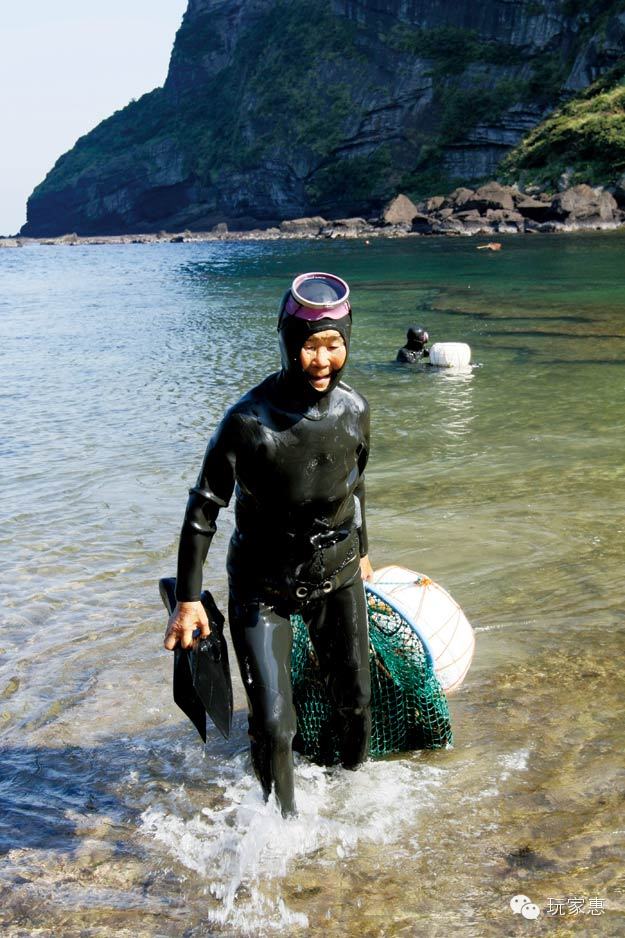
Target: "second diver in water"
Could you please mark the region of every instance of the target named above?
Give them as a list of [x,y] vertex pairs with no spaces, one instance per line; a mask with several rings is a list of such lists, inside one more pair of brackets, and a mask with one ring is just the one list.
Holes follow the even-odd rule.
[[429,336],[426,330],[420,326],[412,326],[407,331],[407,340],[406,345],[399,349],[396,358],[397,362],[414,364],[429,359],[429,352],[426,347],[429,340]]
[[267,798],[273,790],[284,816],[295,812],[292,745],[297,726],[291,686],[292,613],[299,612],[307,626],[329,693],[336,707],[341,761],[346,768],[355,768],[367,758],[371,721],[367,610],[363,582],[373,574],[367,555],[364,472],[369,450],[369,409],[365,399],[341,380],[348,354],[352,321],[348,284],[333,275],[315,273],[298,276],[282,301],[278,324],[282,368],[244,395],[226,413],[210,441],[196,485],[191,489],[180,539],[175,609],[168,624],[164,647],[189,646],[194,628],[207,635],[209,627],[200,599],[203,563],[216,528],[216,517],[235,491],[235,527],[228,553],[230,631],[247,697],[252,763]]

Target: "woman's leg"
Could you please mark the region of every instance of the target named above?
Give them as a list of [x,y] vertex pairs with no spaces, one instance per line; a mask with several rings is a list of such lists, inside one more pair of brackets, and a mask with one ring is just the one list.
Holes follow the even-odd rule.
[[240,599],[231,593],[229,607],[230,630],[248,700],[252,763],[267,799],[273,787],[283,815],[295,814],[292,743],[296,730],[296,716],[292,698],[291,669],[292,630],[289,618],[280,617],[274,609],[256,600],[250,601]]
[[341,761],[346,768],[354,768],[367,758],[371,726],[370,702],[371,696],[367,607],[363,584],[359,572],[355,579],[303,613],[330,696],[337,710],[338,718],[336,729],[340,745]]

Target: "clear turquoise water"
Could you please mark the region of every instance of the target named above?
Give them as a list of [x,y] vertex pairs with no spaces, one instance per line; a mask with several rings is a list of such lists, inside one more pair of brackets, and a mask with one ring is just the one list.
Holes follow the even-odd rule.
[[[553,932],[557,924],[545,912],[550,897],[600,898],[606,912],[584,918],[560,917],[557,933],[623,934],[623,636],[625,353],[625,238],[620,234],[508,238],[499,254],[476,250],[474,240],[62,247],[36,247],[0,252],[3,456],[0,569],[4,586],[0,647],[0,919],[16,934],[232,935],[273,932],[354,935],[491,935]],[[374,445],[367,481],[373,565],[399,563],[438,579],[460,602],[477,631],[477,655],[461,692],[451,700],[455,749],[371,763],[354,776],[297,763],[301,819],[286,825],[260,799],[247,762],[243,709],[228,744],[212,736],[205,754],[170,700],[170,658],[159,648],[164,622],[154,583],[172,570],[185,495],[213,426],[228,403],[278,365],[274,311],[293,274],[305,269],[333,269],[352,283],[355,320],[349,380],[370,399]],[[469,342],[476,367],[461,376],[393,365],[408,324],[424,323],[434,340]],[[207,565],[206,582],[225,605],[224,557],[232,519],[225,513]],[[513,916],[507,903],[517,893],[528,894],[544,911],[535,923]]]

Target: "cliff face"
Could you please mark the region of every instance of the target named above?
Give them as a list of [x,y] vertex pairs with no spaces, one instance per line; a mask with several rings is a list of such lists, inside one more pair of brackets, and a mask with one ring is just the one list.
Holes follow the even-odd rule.
[[86,234],[206,228],[225,220],[233,227],[270,224],[280,219],[318,213],[332,216],[370,212],[399,187],[416,196],[493,175],[499,160],[565,96],[585,86],[625,54],[625,3],[606,0],[378,0],[191,0],[175,40],[166,84],[103,122],[65,154],[30,198],[24,235],[50,235],[71,231]]

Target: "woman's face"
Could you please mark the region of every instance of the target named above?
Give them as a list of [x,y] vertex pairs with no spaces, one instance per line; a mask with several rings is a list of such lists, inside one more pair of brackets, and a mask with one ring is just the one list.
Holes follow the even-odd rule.
[[311,335],[305,342],[300,352],[300,363],[312,387],[319,392],[327,390],[334,373],[342,368],[345,363],[347,353],[344,340],[337,330],[327,330]]

